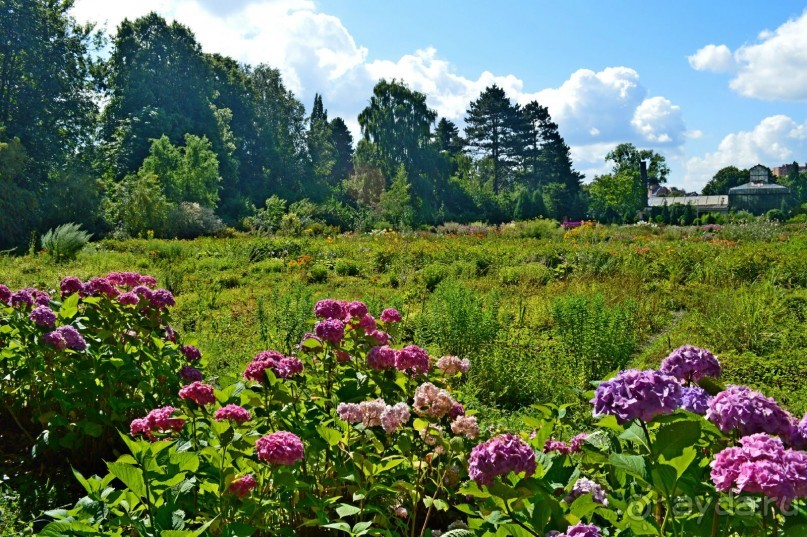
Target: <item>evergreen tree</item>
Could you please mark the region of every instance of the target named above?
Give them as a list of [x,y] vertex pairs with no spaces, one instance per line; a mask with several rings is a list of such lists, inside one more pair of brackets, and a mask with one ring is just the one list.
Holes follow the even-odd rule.
[[353,137],[342,118],[336,117],[330,122],[331,138],[331,142],[334,148],[335,160],[329,179],[330,185],[335,185],[349,176],[353,170]]

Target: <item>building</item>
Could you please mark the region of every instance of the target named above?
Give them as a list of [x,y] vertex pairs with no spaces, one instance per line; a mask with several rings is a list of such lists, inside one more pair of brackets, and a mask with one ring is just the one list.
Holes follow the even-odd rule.
[[[780,166],[773,168],[773,175],[776,177],[782,177],[788,175],[793,164],[784,164]],[[807,164],[803,165],[799,165],[798,168],[799,173],[807,173]]]
[[694,196],[689,195],[685,196],[648,197],[648,205],[651,210],[654,208],[662,208],[664,205],[671,206],[676,204],[693,206],[697,215],[708,213],[727,213],[729,209],[729,196],[725,195],[703,196]]
[[766,167],[759,164],[749,169],[751,182],[729,189],[728,203],[731,210],[744,210],[757,215],[761,215],[772,209],[779,209],[785,204],[790,192],[788,188],[778,184],[769,182],[770,170]]

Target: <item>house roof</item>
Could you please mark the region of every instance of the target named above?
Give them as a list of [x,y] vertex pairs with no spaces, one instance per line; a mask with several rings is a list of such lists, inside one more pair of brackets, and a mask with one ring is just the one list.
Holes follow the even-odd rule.
[[663,207],[665,204],[669,206],[674,204],[691,205],[698,207],[705,207],[724,208],[728,206],[728,195],[714,195],[712,196],[686,196],[648,197],[648,203],[649,207]]

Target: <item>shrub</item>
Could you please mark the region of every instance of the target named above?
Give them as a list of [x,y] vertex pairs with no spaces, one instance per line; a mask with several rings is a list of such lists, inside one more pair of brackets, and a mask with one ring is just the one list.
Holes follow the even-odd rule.
[[319,264],[311,265],[306,274],[306,280],[310,283],[324,283],[328,281],[329,275],[329,271],[327,267],[323,265]]
[[80,224],[72,223],[67,223],[50,230],[45,233],[42,238],[42,247],[50,258],[57,262],[74,260],[80,251],[84,248],[91,238],[92,235],[80,229]]
[[216,216],[211,208],[202,206],[197,203],[183,202],[173,208],[169,214],[166,234],[170,237],[185,239],[190,239],[202,236],[210,236],[219,234],[223,231],[224,225],[220,218]]
[[349,260],[344,259],[340,259],[335,262],[334,269],[337,275],[344,276],[358,276],[360,273],[360,267],[355,263]]
[[416,273],[416,279],[430,292],[434,291],[439,284],[448,276],[449,272],[448,267],[442,264],[429,264]]

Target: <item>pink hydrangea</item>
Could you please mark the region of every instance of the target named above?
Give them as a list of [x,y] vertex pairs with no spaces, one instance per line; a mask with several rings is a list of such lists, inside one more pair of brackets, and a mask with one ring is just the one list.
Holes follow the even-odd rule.
[[468,359],[461,359],[455,356],[442,356],[437,362],[437,368],[441,370],[445,376],[453,376],[459,373],[466,374],[470,368],[470,363]]
[[396,351],[388,346],[384,345],[371,348],[367,356],[367,364],[371,369],[380,370],[395,367],[396,355]]
[[451,422],[451,429],[454,434],[463,436],[469,439],[474,439],[478,437],[480,431],[477,420],[475,416],[459,416]]
[[33,309],[29,315],[29,319],[39,326],[53,328],[55,324],[57,316],[49,306],[38,306]]
[[584,477],[577,480],[569,494],[564,499],[565,502],[570,505],[578,498],[589,493],[591,495],[594,502],[606,506],[609,504],[604,490],[599,484],[587,478]]
[[414,345],[410,345],[396,352],[395,366],[398,370],[412,375],[428,373],[430,366],[428,354],[424,349]]
[[105,278],[97,278],[92,278],[85,283],[82,289],[82,293],[86,296],[93,296],[104,295],[110,298],[117,297],[121,292],[110,282]]
[[179,418],[173,418],[172,416],[177,409],[169,406],[151,410],[145,418],[136,419],[131,422],[130,429],[130,435],[135,436],[142,434],[151,440],[156,440],[155,432],[164,433],[179,432],[184,426],[186,420]]
[[394,308],[387,308],[382,311],[380,318],[382,322],[387,323],[396,323],[401,321],[402,317],[400,313]]
[[222,421],[226,420],[232,422],[240,424],[250,420],[250,412],[246,409],[238,405],[233,404],[229,404],[218,409],[215,413],[214,417],[216,421]]
[[535,453],[529,445],[518,437],[511,434],[505,434],[493,438],[474,447],[469,458],[469,477],[480,484],[490,486],[496,476],[506,475],[511,472],[524,473],[527,478],[535,472],[536,466]]
[[544,453],[556,452],[561,454],[568,455],[580,452],[585,441],[589,435],[585,433],[581,433],[572,438],[568,444],[562,441],[552,439],[548,439],[545,443],[543,449]]
[[387,407],[386,402],[382,399],[375,399],[377,400],[364,401],[359,404],[362,414],[362,424],[366,427],[373,427],[382,426],[381,417]]
[[262,437],[257,440],[255,448],[258,460],[274,465],[284,465],[288,466],[292,465],[303,458],[303,444],[300,438],[292,433],[284,431],[280,431]]
[[366,335],[374,340],[379,345],[387,345],[390,340],[389,334],[383,331],[379,330],[374,330]]
[[151,305],[158,309],[162,309],[171,306],[175,306],[175,299],[172,293],[165,289],[156,289],[151,294],[150,301]]
[[340,403],[337,407],[337,413],[340,419],[351,424],[361,423],[363,419],[363,413],[359,404],[349,403]]
[[118,302],[124,305],[137,305],[140,300],[138,293],[131,292],[127,292],[120,294],[117,298]]
[[376,321],[374,317],[368,314],[364,314],[359,321],[358,326],[364,330],[366,335],[368,335],[375,331],[377,327]]
[[316,316],[320,318],[329,319],[343,319],[346,313],[341,303],[338,301],[331,299],[324,299],[316,303],[314,310]]
[[152,290],[145,286],[137,286],[130,291],[135,294],[139,297],[147,301],[151,302],[152,297],[153,293]]
[[408,422],[410,415],[409,406],[405,403],[402,402],[392,406],[387,406],[382,413],[380,418],[382,426],[386,433],[390,434],[396,431],[403,425]]
[[368,314],[368,308],[363,302],[355,301],[348,304],[346,309],[348,313],[352,319],[360,319]]
[[184,400],[191,401],[200,406],[211,404],[216,402],[213,386],[197,381],[183,387],[179,391],[179,397]]
[[344,325],[342,321],[337,319],[327,319],[317,323],[315,326],[315,334],[323,340],[335,344],[339,344],[344,336]]
[[256,487],[257,483],[253,475],[251,473],[237,478],[232,481],[228,488],[229,492],[236,496],[237,498],[242,499],[248,495]]
[[420,385],[415,392],[413,404],[413,409],[415,413],[421,416],[426,415],[437,418],[442,418],[448,414],[456,403],[452,396],[445,390],[437,387],[429,381]]
[[274,351],[263,351],[254,357],[252,361],[245,370],[244,375],[244,379],[253,380],[262,383],[266,383],[266,369],[271,370],[277,378],[290,378],[300,374],[303,370],[303,364],[299,359],[292,357],[284,357],[281,353]]
[[786,438],[790,437],[792,426],[792,417],[773,400],[756,391],[744,386],[730,385],[727,389],[719,393],[711,400],[705,417],[715,424],[723,433],[728,433],[733,430],[737,430],[742,437],[758,433],[766,433]]

